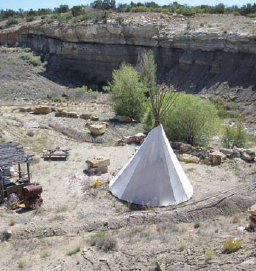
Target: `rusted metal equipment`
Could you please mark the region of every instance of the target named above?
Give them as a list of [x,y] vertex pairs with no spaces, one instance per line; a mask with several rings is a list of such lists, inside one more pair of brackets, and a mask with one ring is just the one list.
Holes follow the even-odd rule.
[[[42,186],[38,184],[31,183],[31,178],[30,174],[29,163],[33,160],[32,155],[28,155],[24,153],[23,149],[18,143],[12,142],[6,142],[0,144],[0,203],[4,203],[4,200],[11,201],[11,198],[14,197],[18,204],[24,202],[26,208],[34,208],[41,205],[43,201],[41,197],[42,190]],[[22,169],[21,164],[26,164],[25,171],[27,172],[23,172]],[[13,166],[17,166],[17,171],[15,171]],[[9,167],[13,167],[12,169],[7,168]]]
[[67,148],[57,147],[53,147],[46,150],[44,150],[43,153],[43,158],[46,160],[66,160],[69,155],[69,150],[71,149]]
[[42,186],[38,184],[34,184],[29,186],[23,187],[24,201],[24,203],[26,208],[36,208],[37,206],[41,206],[41,205],[43,201],[41,197],[42,190]]
[[122,145],[129,144],[137,144],[141,145],[144,142],[146,135],[142,133],[139,133],[133,136],[123,137],[118,140],[118,144],[124,146]]

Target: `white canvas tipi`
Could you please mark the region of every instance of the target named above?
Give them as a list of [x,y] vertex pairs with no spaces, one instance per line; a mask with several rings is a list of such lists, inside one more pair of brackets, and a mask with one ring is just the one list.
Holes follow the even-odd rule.
[[178,204],[187,200],[193,196],[193,188],[184,172],[171,147],[161,124],[160,124],[149,133],[144,142],[136,153],[127,164],[110,182],[110,186],[109,188],[113,195],[122,200],[138,204],[153,206],[166,206],[174,204]]

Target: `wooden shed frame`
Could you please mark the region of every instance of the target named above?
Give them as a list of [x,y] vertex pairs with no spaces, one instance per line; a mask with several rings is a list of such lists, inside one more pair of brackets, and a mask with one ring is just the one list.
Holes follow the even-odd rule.
[[[6,167],[7,166],[11,166],[18,165],[18,174],[17,178],[22,179],[21,164],[26,164],[27,174],[27,182],[30,183],[30,171],[29,167],[30,163],[33,159],[33,155],[29,155],[24,152],[23,148],[19,143],[13,142],[3,142],[5,143],[0,143],[0,168]],[[3,179],[1,177],[0,179],[0,204],[2,200],[3,202],[5,192]]]

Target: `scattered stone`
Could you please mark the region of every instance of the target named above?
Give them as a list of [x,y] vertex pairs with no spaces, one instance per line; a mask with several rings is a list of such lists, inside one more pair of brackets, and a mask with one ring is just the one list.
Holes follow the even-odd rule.
[[207,157],[202,160],[201,161],[203,164],[210,165],[212,164],[211,159],[208,157]]
[[12,234],[12,231],[10,230],[5,230],[1,233],[0,237],[1,241],[7,241],[11,238]]
[[55,117],[67,117],[67,112],[64,111],[60,112],[57,111],[55,114]]
[[66,115],[66,117],[73,118],[79,118],[79,115],[75,112],[67,112]]
[[99,119],[99,117],[95,116],[91,116],[90,119],[92,121],[98,121]]
[[51,107],[45,106],[38,106],[40,107],[35,107],[33,111],[35,114],[48,114],[52,112],[52,111]]
[[192,150],[192,146],[189,144],[181,144],[180,146],[180,150],[184,153],[186,153]]
[[227,157],[231,157],[233,154],[233,149],[231,149],[221,148],[220,151],[221,152],[227,156]]
[[245,229],[249,231],[254,231],[256,228],[256,204],[252,205],[252,206],[248,208],[248,212],[250,215],[249,219],[249,223],[246,227]]
[[188,163],[194,163],[198,164],[200,161],[200,159],[198,157],[190,155],[191,154],[180,154],[182,155],[178,155],[178,159],[181,161]]
[[104,134],[106,130],[106,124],[104,123],[102,124],[91,124],[89,127],[91,134],[97,136]]
[[100,174],[107,173],[108,169],[108,167],[110,164],[110,159],[108,158],[102,157],[104,156],[100,156],[98,157],[92,158],[88,158],[86,161],[87,169],[85,170],[86,172],[87,173],[91,175],[98,174]]
[[90,113],[84,113],[80,115],[81,120],[82,119],[86,119],[86,120],[91,118],[92,116],[92,114]]
[[232,155],[228,158],[240,158],[241,154],[240,156],[240,150],[236,148],[234,148],[233,151]]
[[29,107],[20,107],[19,110],[21,112],[32,112],[33,110]]
[[241,155],[241,159],[245,161],[249,161],[247,162],[251,161],[254,161],[255,155],[251,155],[245,152],[242,152]]
[[210,154],[211,162],[212,160],[212,165],[220,165],[225,160],[226,156],[226,155],[219,151],[214,151],[214,152]]

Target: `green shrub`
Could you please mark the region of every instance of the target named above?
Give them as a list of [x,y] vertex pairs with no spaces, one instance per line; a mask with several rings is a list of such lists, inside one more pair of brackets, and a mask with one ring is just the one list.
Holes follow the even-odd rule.
[[40,66],[41,64],[41,60],[39,56],[37,56],[29,55],[28,62],[34,66]]
[[154,116],[151,108],[149,106],[144,116],[143,121],[143,128],[146,133],[147,133],[153,128],[154,124]]
[[80,87],[79,89],[79,87],[74,90],[79,93],[79,92],[83,92],[81,93],[85,92],[89,91],[88,90],[87,86],[84,86]]
[[28,22],[32,22],[34,20],[34,16],[33,15],[30,15],[26,16],[26,21]]
[[215,251],[206,251],[205,254],[206,261],[212,260],[215,256],[216,255]]
[[63,96],[59,95],[58,95],[54,97],[53,96],[53,100],[52,98],[53,102],[57,102],[61,103],[64,102],[65,98]]
[[20,22],[15,18],[11,18],[13,17],[9,18],[8,19],[6,23],[6,25],[10,25],[17,24]]
[[44,249],[41,253],[41,258],[45,258],[50,256],[51,255],[50,251],[49,251],[46,249]]
[[140,77],[138,73],[131,65],[123,63],[119,70],[114,70],[112,74],[112,81],[109,85],[111,89],[111,95],[113,102],[113,107],[117,115],[122,115],[127,116],[136,120],[140,121],[144,115],[146,98],[145,93],[146,89],[144,85],[140,80]]
[[250,13],[246,15],[247,17],[251,18],[255,18],[256,17],[256,13]]
[[71,20],[73,17],[74,16],[70,13],[68,14],[66,14],[65,17],[67,21]]
[[232,253],[238,251],[241,247],[241,241],[239,240],[235,240],[237,239],[231,237],[227,239],[226,239],[223,245],[223,252],[226,253]]
[[111,89],[110,88],[109,86],[103,86],[102,89],[104,92],[105,93],[109,93]]
[[47,22],[49,24],[50,24],[55,20],[51,18],[52,19],[48,19]]
[[55,19],[54,20],[58,19],[59,15],[57,14],[55,14],[51,16],[51,19]]
[[75,17],[81,14],[82,12],[82,6],[73,6],[71,9],[72,15]]
[[225,148],[244,147],[245,147],[247,140],[247,135],[244,129],[244,126],[241,120],[238,120],[238,121],[235,126],[236,127],[231,127],[229,126],[225,128],[223,139],[223,145]]
[[179,94],[179,96],[172,107],[165,115],[163,120],[161,120],[165,129],[168,138],[173,141],[179,141],[187,143],[194,145],[204,145],[208,143],[209,139],[213,136],[219,131],[220,123],[217,110],[213,104],[208,100],[202,99],[197,96],[183,94]]

